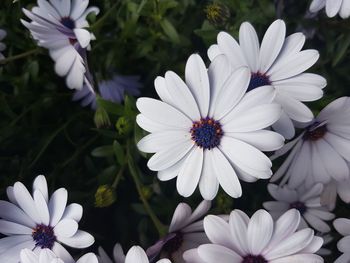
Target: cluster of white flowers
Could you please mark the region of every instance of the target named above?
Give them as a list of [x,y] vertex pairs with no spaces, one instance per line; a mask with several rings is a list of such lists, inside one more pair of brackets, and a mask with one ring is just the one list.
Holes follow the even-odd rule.
[[[318,61],[319,53],[315,50],[302,50],[306,38],[301,32],[286,36],[286,24],[281,20],[276,20],[269,26],[261,42],[251,23],[245,22],[240,27],[238,40],[225,32],[219,32],[217,42],[208,49],[209,67],[198,54],[192,54],[186,62],[184,81],[173,71],[167,71],[163,77],[159,76],[153,81],[160,100],[142,97],[135,103],[140,113],[136,119],[139,126],[149,133],[136,144],[141,152],[154,154],[147,163],[150,170],[157,171],[158,180],[166,181],[176,178],[177,192],[184,197],[190,197],[198,187],[203,200],[193,212],[188,204],[180,203],[176,208],[167,234],[146,250],[134,245],[125,255],[119,243],[114,248],[113,261],[100,246],[98,255],[89,252],[76,261],[63,245],[80,249],[90,247],[94,242],[94,236],[77,228],[84,209],[78,204],[67,205],[68,194],[65,188],[58,189],[50,197],[45,176],[39,176],[34,180],[32,195],[20,181],[7,188],[8,201],[0,201],[0,233],[6,237],[0,239],[0,262],[13,263],[147,263],[151,262],[166,263],[210,263],[217,261],[225,263],[253,263],[324,262],[317,253],[323,244],[323,238],[315,235],[314,230],[323,235],[331,230],[327,222],[336,218],[332,211],[336,204],[337,192],[343,201],[350,202],[350,99],[344,96],[332,102],[316,116],[304,103],[319,100],[327,83],[322,76],[305,72]],[[38,0],[38,6],[23,12],[32,22],[22,21],[39,45],[48,49],[54,61],[57,74],[66,77],[67,87],[77,90],[73,99],[83,99],[82,104],[96,106],[96,95],[91,84],[86,55],[94,36],[84,28],[89,26],[86,17],[90,12],[99,13],[98,7],[88,7],[89,0]],[[268,184],[268,191],[275,200],[262,203],[266,210],[259,210],[250,217],[244,212],[236,209],[228,215],[207,215],[220,187],[231,197],[237,198],[244,194],[240,181],[249,182],[270,178],[275,184]],[[350,16],[350,0],[313,0],[309,10],[316,12],[325,6],[327,15],[333,18],[337,13],[344,18]],[[334,226],[339,233],[346,236],[338,244],[338,250],[344,253],[336,262],[350,262],[350,220],[342,218],[334,220]],[[111,83],[103,85],[101,92],[119,102],[127,86],[123,78],[114,78],[113,83],[122,83],[122,91],[104,91]],[[283,156],[290,154],[273,175],[272,161]],[[6,35],[0,30],[0,41]],[[275,152],[270,158],[264,152]],[[0,42],[0,52],[6,47]]]

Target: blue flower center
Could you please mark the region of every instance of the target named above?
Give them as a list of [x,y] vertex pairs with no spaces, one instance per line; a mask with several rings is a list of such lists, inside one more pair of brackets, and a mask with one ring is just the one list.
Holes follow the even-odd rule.
[[255,73],[252,73],[251,75],[251,79],[248,88],[247,92],[259,87],[272,84],[268,77],[266,75],[259,72]]
[[306,140],[316,141],[324,137],[324,136],[327,132],[327,128],[326,124],[320,125],[320,123],[319,122],[315,122],[315,123],[306,128],[306,131],[303,136],[303,139]]
[[223,135],[223,132],[220,123],[211,118],[207,117],[208,118],[203,118],[202,117],[200,121],[193,122],[193,125],[190,131],[191,133],[192,140],[195,142],[198,147],[209,150],[216,147],[220,145],[220,142]]
[[244,257],[242,262],[240,263],[268,263],[268,262],[263,256],[259,255],[255,256],[256,255],[249,255]]
[[307,209],[307,208],[304,203],[300,202],[301,201],[297,201],[295,202],[290,204],[290,209],[294,209],[293,208],[298,210],[300,213],[301,214],[305,213]]
[[52,249],[54,244],[56,240],[56,236],[55,236],[53,228],[51,226],[47,226],[42,224],[38,225],[33,230],[32,235],[33,239],[36,243],[36,247],[39,247],[43,249],[45,248]]
[[75,21],[73,20],[69,17],[63,17],[60,22],[66,27],[72,30],[75,28]]

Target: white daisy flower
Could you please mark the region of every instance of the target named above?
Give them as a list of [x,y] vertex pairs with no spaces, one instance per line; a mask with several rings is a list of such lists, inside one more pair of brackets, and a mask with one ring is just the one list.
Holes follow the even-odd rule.
[[18,263],[20,259],[20,251],[26,248],[38,253],[45,248],[51,249],[54,253],[66,263],[73,263],[75,262],[71,256],[61,244],[76,248],[84,248],[88,247],[94,243],[94,238],[88,233],[84,231],[78,230],[78,223],[82,216],[83,210],[80,205],[74,203],[67,206],[67,190],[63,188],[57,190],[49,197],[46,179],[44,176],[39,176],[34,180],[33,187],[33,197],[29,192],[25,186],[20,182],[16,182],[14,185],[7,188],[7,195],[10,202],[0,200],[0,233],[8,237],[0,239],[0,257],[3,262],[12,263]]
[[163,182],[177,177],[177,190],[182,196],[187,197],[193,193],[198,185],[203,198],[211,201],[216,195],[220,184],[226,193],[236,198],[241,196],[242,191],[239,179],[252,182],[257,180],[271,178],[271,161],[260,151],[272,151],[281,147],[284,142],[283,137],[273,131],[263,130],[280,118],[281,108],[278,104],[271,104],[275,94],[274,89],[270,86],[255,90],[245,95],[250,81],[250,73],[248,68],[242,66],[232,73],[229,62],[224,55],[217,57],[211,64],[208,70],[200,56],[195,54],[187,60],[185,75],[186,83],[176,74],[171,71],[166,72],[165,77],[157,77],[155,81],[155,88],[161,100],[140,97],[137,101],[137,107],[141,113],[137,117],[137,123],[145,130],[151,133],[138,143],[138,147],[142,152],[155,153],[148,162],[148,167],[154,171],[158,171],[158,178]]
[[350,190],[349,192],[350,186],[350,178],[347,179],[342,181],[337,181],[333,180],[329,183],[325,185],[323,193],[321,197],[321,203],[328,206],[330,210],[332,210],[336,207],[337,196],[339,196],[342,201],[349,204],[350,202]]
[[263,205],[275,219],[279,217],[288,210],[294,208],[300,212],[301,216],[301,221],[299,227],[300,230],[309,226],[322,233],[328,232],[331,230],[328,224],[324,222],[334,219],[335,215],[329,212],[327,208],[321,205],[321,196],[323,189],[323,185],[319,183],[309,188],[304,185],[301,186],[296,189],[292,188],[287,185],[280,187],[273,184],[268,184],[268,190],[272,197],[276,199],[276,201],[272,201],[264,202]]
[[308,185],[312,185],[316,183],[328,184],[331,180],[342,181],[349,179],[349,170],[347,162],[350,162],[350,99],[347,97],[342,97],[332,102],[323,109],[319,114],[303,131],[300,136],[288,143],[274,154],[270,159],[275,159],[290,152],[287,158],[272,177],[270,181],[275,182],[284,176],[281,185],[288,181],[289,185],[294,188],[300,185],[304,182]]
[[343,253],[334,263],[349,263],[350,261],[350,219],[344,218],[339,218],[334,221],[333,224],[336,230],[344,237],[338,241],[337,246],[339,251]]
[[[23,249],[20,254],[20,259],[21,259],[20,263],[65,263],[65,261],[64,261],[58,257],[49,249],[42,249],[39,254],[36,254],[32,251],[28,249]],[[76,263],[98,263],[97,256],[92,253],[88,253],[81,257]]]
[[[116,244],[114,248],[114,262],[117,263],[148,263],[150,262],[144,250],[139,246],[133,246],[128,252],[126,256],[125,256],[120,244]],[[99,259],[99,263],[113,263],[113,262],[108,256],[102,248],[100,248],[99,251],[100,254],[98,258]],[[167,259],[162,259],[156,262],[157,263],[171,263],[171,261]]]
[[246,22],[242,23],[239,33],[239,44],[232,36],[225,32],[220,32],[217,37],[217,44],[211,46],[208,51],[208,56],[212,60],[220,54],[224,54],[228,57],[233,69],[243,66],[249,67],[251,76],[248,91],[267,85],[273,86],[276,91],[276,96],[274,102],[278,103],[283,107],[283,112],[279,121],[275,123],[272,127],[288,139],[294,138],[295,132],[293,121],[303,123],[311,121],[313,117],[311,110],[301,102],[315,101],[319,99],[324,95],[322,90],[326,85],[326,80],[319,75],[303,72],[315,64],[319,57],[318,51],[314,50],[301,50],[305,42],[305,36],[301,33],[294,33],[286,38],[286,24],[281,20],[277,20],[271,24],[266,32],[260,46],[259,41],[256,31],[250,23]]
[[171,259],[173,263],[185,263],[185,262],[182,256],[184,251],[197,247],[200,245],[208,242],[203,226],[203,220],[198,220],[201,218],[207,213],[211,206],[210,201],[202,201],[198,207],[193,212],[190,206],[185,203],[180,203],[177,207],[172,218],[169,228],[169,233],[146,251],[150,259],[154,259],[160,254],[160,258],[167,258]]
[[6,44],[2,43],[1,41],[6,37],[7,33],[5,30],[1,29],[0,30],[0,60],[2,60],[6,57],[1,53],[6,49]]
[[350,15],[350,1],[348,0],[313,0],[309,8],[310,12],[315,13],[319,11],[323,8],[325,7],[327,16],[329,17],[333,17],[339,14],[341,18],[345,19],[349,17]]
[[92,12],[98,14],[99,10],[96,6],[87,8],[90,0],[52,0],[48,1],[44,0],[38,0],[38,6],[33,8],[32,11],[23,9],[24,14],[33,21],[29,22],[22,20],[21,21],[30,31],[34,39],[38,41],[38,45],[49,49],[50,54],[55,63],[55,71],[60,76],[67,76],[66,81],[68,87],[72,89],[82,89],[85,77],[86,67],[84,59],[86,59],[86,48],[88,48],[90,41],[94,39],[94,35],[85,29],[89,25],[85,17]]
[[232,211],[228,222],[216,216],[210,215],[204,219],[204,225],[205,231],[212,244],[205,244],[200,246],[196,249],[186,251],[183,256],[187,262],[196,263],[210,263],[214,262],[241,263],[270,263],[305,262],[320,263],[324,262],[322,258],[314,253],[322,246],[323,241],[321,237],[314,236],[314,231],[308,228],[297,231],[300,219],[300,215],[297,210],[292,209],[284,213],[275,223],[270,214],[264,210],[259,210],[250,218],[243,212],[239,210]]

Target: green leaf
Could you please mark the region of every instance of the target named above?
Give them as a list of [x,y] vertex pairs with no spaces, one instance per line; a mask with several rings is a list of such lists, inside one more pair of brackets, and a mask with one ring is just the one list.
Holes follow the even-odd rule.
[[107,145],[105,146],[101,146],[97,148],[94,149],[91,153],[92,156],[97,157],[104,157],[113,156],[114,152],[113,146],[111,145]]
[[173,43],[178,44],[180,43],[180,39],[179,35],[177,31],[170,21],[168,19],[164,18],[165,19],[161,20],[160,24],[164,32],[170,39]]
[[118,116],[122,116],[124,112],[124,109],[122,105],[111,102],[103,99],[99,97],[97,97],[97,104],[101,107],[105,109],[105,111],[111,114],[117,115]]
[[121,166],[124,165],[125,161],[125,155],[124,150],[122,146],[119,142],[115,140],[113,143],[113,147],[114,153],[118,162]]
[[345,56],[350,44],[350,35],[349,35],[344,39],[342,38],[340,42],[341,44],[338,49],[338,52],[333,52],[336,54],[332,62],[332,65],[333,67],[337,65]]

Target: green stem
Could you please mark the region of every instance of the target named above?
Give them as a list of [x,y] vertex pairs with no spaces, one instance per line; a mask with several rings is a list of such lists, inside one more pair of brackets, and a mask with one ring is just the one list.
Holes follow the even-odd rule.
[[166,233],[166,228],[158,218],[155,214],[148,202],[146,197],[144,195],[142,189],[142,183],[139,178],[139,174],[138,170],[130,153],[130,144],[128,144],[128,154],[127,152],[128,163],[129,169],[137,189],[140,198],[147,213],[150,217],[160,236],[164,236]]
[[117,175],[112,185],[112,188],[116,189],[118,184],[122,177],[125,169],[125,165],[123,166],[122,166]]
[[119,2],[118,0],[104,15],[93,24],[90,26],[90,30],[92,31],[97,29],[97,28],[103,24],[103,23],[114,10],[117,6],[118,6]]
[[2,60],[0,60],[0,64],[5,64],[13,61],[16,60],[27,57],[31,55],[36,54],[38,51],[39,53],[40,48],[36,48],[34,49],[33,49],[23,53],[17,55],[11,56]]

